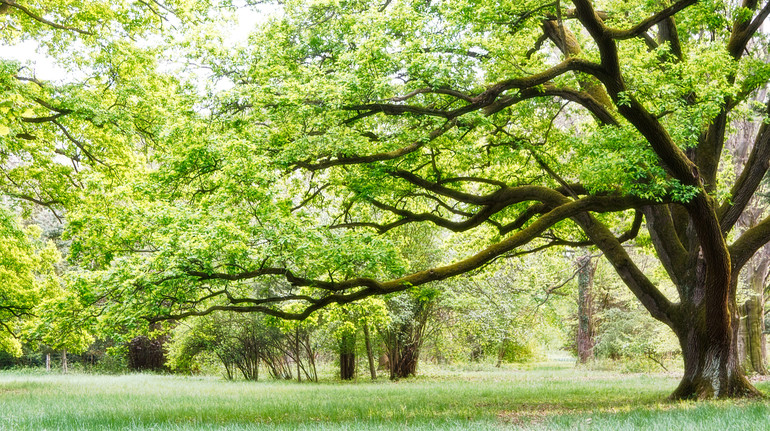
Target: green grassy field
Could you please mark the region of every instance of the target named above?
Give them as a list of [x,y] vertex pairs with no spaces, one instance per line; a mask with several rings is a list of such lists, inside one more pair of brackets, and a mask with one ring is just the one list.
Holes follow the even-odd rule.
[[[626,374],[578,369],[569,364],[542,364],[526,369],[490,369],[436,373],[431,376],[399,381],[302,383],[290,382],[228,382],[215,377],[188,377],[141,374],[115,376],[93,375],[68,375],[0,372],[0,430],[75,430],[98,429],[167,430],[242,430],[265,429],[292,430],[382,430],[405,429],[436,430],[539,429],[678,430],[683,429],[742,430],[770,430],[770,403],[761,401],[681,403],[666,402],[665,397],[677,385],[677,376],[660,374]],[[769,391],[770,385],[758,384],[761,389]]]

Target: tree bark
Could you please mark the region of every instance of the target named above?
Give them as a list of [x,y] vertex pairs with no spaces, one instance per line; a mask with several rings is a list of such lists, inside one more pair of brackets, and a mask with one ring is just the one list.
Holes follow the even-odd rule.
[[396,349],[393,349],[389,359],[391,368],[391,379],[403,378],[416,375],[416,371],[419,358],[419,346],[415,343],[399,343]]
[[355,334],[344,334],[340,341],[340,378],[343,380],[352,380],[355,376]]
[[376,368],[374,363],[374,359],[371,342],[370,334],[369,330],[368,323],[364,323],[363,328],[365,343],[371,378],[372,380],[376,380],[377,377],[376,372]]
[[739,345],[743,349],[739,351],[744,370],[762,375],[767,375],[766,358],[766,343],[764,319],[764,304],[765,298],[764,293],[765,283],[770,272],[770,253],[767,246],[758,252],[745,268],[747,272],[746,279],[751,296],[741,307],[742,325],[740,333]]
[[[689,297],[700,301],[696,304],[690,301],[683,304],[676,322],[672,327],[679,340],[684,361],[684,375],[678,387],[671,396],[672,399],[746,398],[764,397],[747,379],[739,359],[737,338],[740,324],[738,309],[733,293],[727,301],[727,320],[712,318],[713,312],[709,310],[705,287],[701,284],[692,290],[693,295]],[[731,276],[728,292],[734,292],[737,285],[737,276]],[[698,265],[702,269],[696,272],[702,274],[707,271],[701,260]],[[705,276],[700,275],[701,283]]]
[[679,385],[670,397],[674,399],[706,399],[711,398],[762,397],[761,393],[751,385],[745,376],[740,366],[734,344],[715,343],[710,341],[710,337],[704,325],[694,325],[690,327],[681,327],[676,332],[681,345],[684,362],[684,375]]
[[165,365],[166,359],[163,345],[165,341],[165,337],[150,339],[145,336],[139,336],[131,340],[128,345],[128,365],[131,370],[149,370],[158,371],[163,369]]
[[578,318],[577,343],[577,351],[579,363],[586,363],[593,358],[594,339],[593,304],[593,295],[592,291],[594,274],[596,269],[596,263],[592,261],[590,254],[587,254],[577,259],[578,271]]
[[763,375],[767,375],[767,370],[765,366],[765,348],[763,295],[759,294],[753,296],[744,303],[741,307],[741,326],[740,330],[741,338],[738,344],[742,349],[738,351],[745,371]]

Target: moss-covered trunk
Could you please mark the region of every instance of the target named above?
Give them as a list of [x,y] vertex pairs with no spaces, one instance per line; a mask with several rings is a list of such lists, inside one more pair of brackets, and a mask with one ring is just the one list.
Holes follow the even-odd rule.
[[751,297],[740,307],[741,319],[741,328],[739,332],[739,354],[743,368],[748,372],[764,375],[768,374],[766,364],[766,343],[764,319],[764,306],[765,298],[764,293],[766,281],[770,272],[770,253],[767,249],[763,249],[752,259],[744,270]]
[[594,339],[593,306],[593,294],[592,290],[594,273],[596,268],[596,263],[592,261],[591,256],[587,254],[577,259],[578,271],[578,313],[577,346],[578,362],[585,363],[593,358]]
[[743,368],[746,372],[767,375],[767,370],[765,363],[765,359],[766,355],[765,351],[764,316],[763,296],[760,294],[750,297],[741,307],[741,316],[738,345],[738,353]]
[[705,306],[689,307],[689,311],[681,317],[675,331],[681,345],[684,363],[684,374],[679,385],[671,396],[672,399],[695,399],[761,397],[763,396],[747,379],[739,361],[737,345],[732,338],[737,332],[738,319],[734,319],[727,325],[709,315]]

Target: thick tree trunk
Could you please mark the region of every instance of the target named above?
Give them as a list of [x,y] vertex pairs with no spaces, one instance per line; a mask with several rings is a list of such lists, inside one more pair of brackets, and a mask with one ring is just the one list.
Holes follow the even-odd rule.
[[591,256],[587,254],[577,259],[578,271],[578,313],[577,348],[578,359],[579,363],[586,363],[593,358],[594,339],[593,306],[593,295],[592,291],[593,283],[593,279],[596,267],[596,263],[592,262]]
[[699,399],[718,398],[763,397],[761,393],[751,385],[741,367],[737,353],[737,344],[730,341],[733,333],[738,331],[731,327],[723,327],[715,322],[709,322],[703,306],[687,315],[675,332],[679,339],[684,361],[684,375],[678,387],[671,396],[672,399]]
[[340,376],[342,380],[352,380],[355,376],[355,353],[340,353]]
[[165,341],[165,337],[150,340],[147,336],[139,336],[131,340],[128,345],[128,365],[131,370],[139,371],[144,370],[151,370],[158,371],[163,369],[165,365],[166,359],[163,345]]
[[393,380],[416,375],[416,371],[419,358],[420,348],[420,343],[411,340],[407,341],[401,340],[398,334],[393,333],[389,336],[388,349],[388,362],[390,373],[390,379]]

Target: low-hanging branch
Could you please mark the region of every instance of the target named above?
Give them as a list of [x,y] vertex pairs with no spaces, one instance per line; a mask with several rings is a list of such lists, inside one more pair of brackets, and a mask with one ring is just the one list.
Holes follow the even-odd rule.
[[216,311],[253,312],[261,312],[286,319],[303,320],[315,311],[333,303],[344,304],[375,295],[397,292],[428,283],[442,280],[480,268],[495,260],[498,256],[511,252],[537,238],[547,229],[559,222],[589,211],[598,212],[612,212],[626,210],[639,204],[639,200],[632,198],[606,198],[572,201],[551,190],[550,193],[544,191],[546,200],[553,205],[552,209],[523,229],[469,257],[449,265],[418,272],[390,281],[378,281],[372,278],[360,277],[335,282],[301,277],[286,268],[271,268],[265,267],[252,271],[236,273],[222,273],[191,270],[185,271],[186,275],[200,282],[216,280],[225,281],[236,281],[249,280],[268,275],[281,276],[291,285],[312,287],[333,293],[313,300],[300,312],[290,312],[265,306],[268,303],[279,303],[285,301],[285,296],[256,299],[260,304],[247,306],[235,305],[213,305],[201,310],[190,310],[178,313],[171,313],[160,316],[145,316],[149,321],[171,320],[203,315]]

